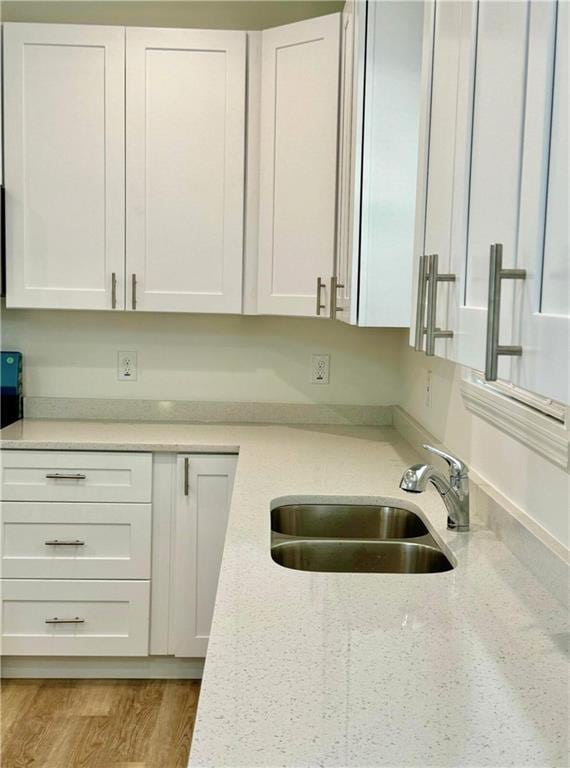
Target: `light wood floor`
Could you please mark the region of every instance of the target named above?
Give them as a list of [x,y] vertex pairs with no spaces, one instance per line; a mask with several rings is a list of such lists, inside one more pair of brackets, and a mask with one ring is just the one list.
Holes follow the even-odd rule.
[[199,692],[200,681],[142,680],[3,680],[1,692],[1,724],[0,763],[2,768],[169,768],[185,767],[187,763]]

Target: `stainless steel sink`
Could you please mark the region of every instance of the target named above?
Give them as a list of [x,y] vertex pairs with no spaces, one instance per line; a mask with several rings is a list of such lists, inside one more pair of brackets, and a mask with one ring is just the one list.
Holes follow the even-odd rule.
[[453,570],[453,565],[442,552],[435,546],[409,541],[394,541],[314,540],[284,540],[272,545],[271,554],[274,561],[284,567],[297,570],[319,572],[388,573],[409,573],[420,574],[442,572]]
[[369,573],[404,573],[421,574],[446,572],[454,568],[451,557],[447,557],[420,516],[407,509],[389,504],[333,504],[316,502],[282,504],[271,511],[271,555],[273,560],[283,567],[303,571]]
[[279,506],[271,511],[271,528],[273,532],[291,536],[344,539],[406,539],[424,536],[430,533],[420,517],[409,510],[397,507],[381,505],[329,504],[311,503],[313,504],[294,504]]

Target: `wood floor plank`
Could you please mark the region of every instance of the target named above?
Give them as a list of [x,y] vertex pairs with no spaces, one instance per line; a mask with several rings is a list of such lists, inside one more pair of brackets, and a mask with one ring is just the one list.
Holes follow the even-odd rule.
[[14,681],[4,681],[0,716],[5,735],[0,745],[0,768],[183,768],[187,765],[191,736],[196,713],[199,688],[199,681],[155,680],[69,680]]
[[174,768],[187,765],[190,746],[195,719],[200,686],[198,681],[170,681],[165,690],[156,725],[155,731],[146,760],[148,768],[159,768],[164,765]]
[[42,681],[32,680],[15,680],[13,681],[3,681],[0,690],[0,719],[1,725],[0,736],[0,745],[4,740],[8,731],[14,722],[25,713],[28,707],[38,691]]
[[70,702],[76,681],[59,681],[43,682],[39,687],[37,692],[29,704],[24,716],[16,718],[7,732],[2,745],[2,768],[25,768],[38,765],[37,756],[45,754],[50,750],[54,740],[58,738],[65,723],[65,715],[69,712]]

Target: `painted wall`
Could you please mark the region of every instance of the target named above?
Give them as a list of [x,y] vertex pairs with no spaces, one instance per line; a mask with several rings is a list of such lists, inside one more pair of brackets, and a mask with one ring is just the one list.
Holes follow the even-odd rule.
[[[356,329],[339,322],[314,319],[172,314],[46,311],[9,309],[2,312],[2,348],[22,351],[24,355],[24,383],[26,395],[58,397],[109,397],[310,403],[391,404],[397,401],[400,387],[398,364],[404,332],[398,329]],[[137,350],[139,374],[137,382],[119,382],[115,371],[118,350]],[[312,353],[330,353],[331,371],[329,386],[310,384],[311,357]]]
[[147,2],[111,0],[96,2],[77,0],[66,0],[62,2],[47,0],[8,0],[1,3],[0,13],[3,21],[93,24],[112,25],[211,28],[259,30],[304,19],[341,11],[345,0],[179,0],[172,2],[168,0],[151,0]]
[[[460,391],[462,367],[437,358],[427,358],[403,342],[401,372],[401,392],[399,403],[403,408],[452,451],[456,453],[487,481],[494,486],[530,516],[567,548],[570,543],[569,519],[570,477],[566,472],[485,421],[469,413],[464,406]],[[432,389],[431,408],[426,405],[426,374],[430,369],[432,373]]]

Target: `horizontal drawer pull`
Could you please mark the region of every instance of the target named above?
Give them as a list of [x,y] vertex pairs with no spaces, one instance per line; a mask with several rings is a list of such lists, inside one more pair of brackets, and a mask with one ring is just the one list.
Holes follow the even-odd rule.
[[55,617],[50,619],[46,619],[45,622],[47,624],[81,624],[85,623],[85,618],[76,617],[67,619]]
[[52,540],[47,540],[43,543],[47,546],[84,546],[85,542],[81,540],[59,540],[56,539]]
[[81,480],[85,480],[87,476],[81,473],[49,473],[44,476],[48,479],[56,479],[54,480],[62,479]]

